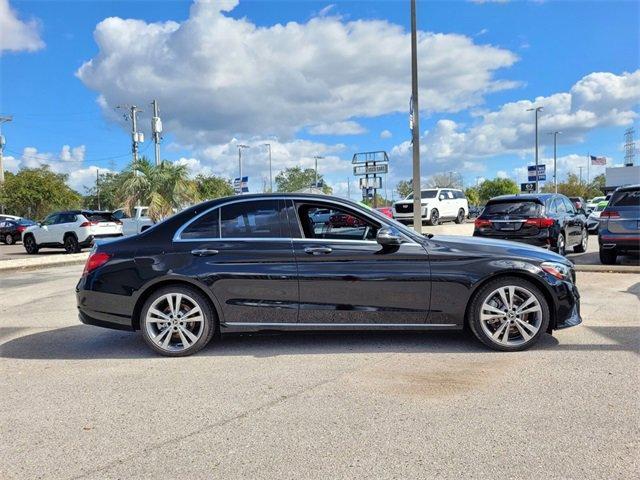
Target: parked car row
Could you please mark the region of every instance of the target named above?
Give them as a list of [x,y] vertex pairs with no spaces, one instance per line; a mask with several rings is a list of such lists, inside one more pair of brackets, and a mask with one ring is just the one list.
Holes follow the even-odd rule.
[[[427,222],[428,225],[436,225],[444,221],[454,221],[457,223],[463,223],[467,217],[469,210],[468,202],[462,190],[450,188],[433,188],[421,190],[421,217],[423,222]],[[406,224],[413,223],[413,211],[414,213],[413,192],[403,200],[394,203],[392,213],[393,218],[402,223]]]

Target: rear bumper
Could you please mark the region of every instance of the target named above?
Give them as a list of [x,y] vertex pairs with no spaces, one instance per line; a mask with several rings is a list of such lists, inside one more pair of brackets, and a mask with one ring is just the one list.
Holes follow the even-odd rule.
[[83,277],[76,288],[76,298],[80,321],[85,324],[120,330],[134,330],[133,326],[132,317],[135,305],[133,298],[126,296],[92,291],[84,289],[83,285],[85,280]]
[[536,236],[522,236],[503,234],[504,235],[496,234],[492,234],[490,235],[484,234],[478,230],[475,230],[473,236],[487,238],[502,240],[507,240],[517,242],[548,249],[555,246],[555,242],[551,239],[547,230],[544,230]]
[[122,233],[119,233],[115,234],[106,234],[90,235],[83,241],[78,243],[82,247],[88,247],[92,246],[95,240],[98,240],[108,238],[114,238],[123,237]]
[[598,239],[600,248],[607,249],[620,249],[630,251],[640,251],[640,235],[636,234],[617,234],[606,231],[599,233]]

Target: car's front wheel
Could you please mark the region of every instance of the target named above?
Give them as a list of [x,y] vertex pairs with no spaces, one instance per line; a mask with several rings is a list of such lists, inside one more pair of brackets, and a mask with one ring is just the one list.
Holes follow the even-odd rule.
[[28,254],[37,254],[39,249],[34,237],[32,234],[25,236],[23,240],[23,245],[25,249]]
[[167,356],[185,356],[195,353],[209,343],[215,331],[215,315],[208,300],[195,289],[185,286],[176,285],[162,288],[152,294],[145,303],[141,311],[140,325],[144,340],[154,351]]
[[474,296],[469,309],[468,323],[475,336],[486,345],[495,350],[508,351],[517,351],[524,350],[536,343],[548,327],[550,318],[549,306],[543,294],[533,283],[518,277],[503,277],[492,281],[484,285]]
[[70,234],[69,234],[65,237],[64,242],[64,244],[65,252],[69,254],[76,253],[80,252],[81,250],[77,239],[74,235]]
[[433,226],[438,225],[440,217],[439,216],[439,211],[436,209],[432,209],[429,217],[428,224]]
[[557,254],[564,256],[566,255],[566,244],[565,237],[563,233],[559,233],[558,237],[556,241],[556,250],[555,248]]

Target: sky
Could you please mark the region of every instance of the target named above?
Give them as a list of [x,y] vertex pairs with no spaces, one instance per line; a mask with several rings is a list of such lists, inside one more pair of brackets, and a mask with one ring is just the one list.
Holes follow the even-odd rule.
[[[14,117],[1,127],[6,139],[5,168],[11,171],[47,164],[56,172],[69,174],[68,184],[82,193],[95,182],[96,171],[120,171],[131,159],[130,124],[121,106],[136,105],[143,110],[137,119],[145,138],[139,150],[152,159],[154,150],[150,132],[151,100],[157,99],[163,124],[162,158],[188,165],[192,173],[214,174],[232,178],[238,175],[238,143],[250,146],[243,151],[243,174],[249,176],[249,191],[260,192],[270,182],[267,143],[271,145],[273,174],[291,166],[314,167],[313,156],[321,156],[317,168],[338,195],[360,196],[350,160],[356,152],[385,150],[390,158],[387,193],[391,198],[398,180],[412,178],[408,109],[411,92],[409,1],[295,2],[267,1],[0,1],[0,114]],[[526,109],[540,105],[540,162],[553,169],[552,131],[558,131],[558,178],[582,168],[587,177],[587,154],[606,156],[608,166],[623,164],[625,128],[637,127],[640,108],[640,1],[418,1],[418,61],[422,182],[439,173],[457,172],[468,186],[496,176],[526,182],[526,166],[534,162],[534,116]],[[604,167],[589,168],[589,177],[603,172]]]

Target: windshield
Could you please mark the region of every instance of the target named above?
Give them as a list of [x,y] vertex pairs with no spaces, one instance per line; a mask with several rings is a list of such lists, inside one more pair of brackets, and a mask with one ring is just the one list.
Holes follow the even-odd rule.
[[535,216],[539,214],[540,204],[532,201],[508,201],[502,202],[488,203],[484,210],[483,215],[510,215],[531,216]]
[[[421,193],[421,197],[422,199],[435,198],[437,191],[438,190],[422,190]],[[410,200],[414,198],[412,193],[406,197],[406,200]]]

